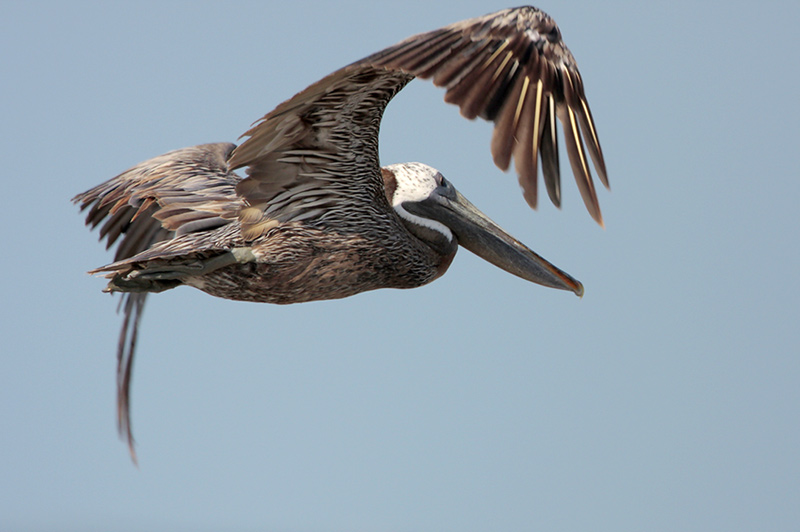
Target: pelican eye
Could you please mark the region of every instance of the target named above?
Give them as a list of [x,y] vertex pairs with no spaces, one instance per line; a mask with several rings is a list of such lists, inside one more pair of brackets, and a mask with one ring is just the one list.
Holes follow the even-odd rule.
[[442,177],[440,180],[437,179],[439,182],[438,188],[441,189],[439,195],[452,199],[454,196],[454,192],[455,190],[451,183]]

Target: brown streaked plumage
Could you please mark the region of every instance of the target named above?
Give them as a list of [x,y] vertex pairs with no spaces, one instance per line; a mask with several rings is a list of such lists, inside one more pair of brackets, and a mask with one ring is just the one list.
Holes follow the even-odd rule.
[[[410,288],[424,285],[446,272],[459,244],[512,274],[537,283],[582,294],[582,285],[500,229],[456,191],[438,171],[420,163],[379,166],[378,137],[382,113],[393,96],[415,77],[428,78],[446,90],[445,101],[456,104],[466,118],[480,117],[496,123],[490,149],[496,165],[505,171],[513,158],[526,201],[535,208],[537,200],[537,168],[539,159],[549,197],[556,206],[561,202],[556,117],[563,123],[568,158],[589,214],[603,225],[588,162],[590,157],[602,182],[608,186],[604,160],[577,66],[552,19],[534,7],[522,7],[475,18],[415,36],[336,71],[279,105],[247,131],[244,144],[217,143],[185,148],[151,159],[74,198],[88,212],[85,223],[99,229],[109,248],[117,243],[115,262],[92,271],[109,277],[107,291],[123,293],[124,320],[118,347],[118,409],[120,430],[134,453],[129,414],[130,378],[138,326],[146,295],[187,284],[221,298],[282,304],[344,297],[375,288]],[[233,170],[247,166],[247,178],[241,179]]]

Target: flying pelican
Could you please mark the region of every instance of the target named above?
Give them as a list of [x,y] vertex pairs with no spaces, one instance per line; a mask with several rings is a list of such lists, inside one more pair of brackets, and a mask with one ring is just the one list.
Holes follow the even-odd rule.
[[[119,430],[135,459],[129,412],[129,392],[138,326],[147,294],[187,284],[214,296],[237,300],[284,304],[346,297],[377,288],[414,288],[428,283],[446,273],[459,244],[500,268],[534,283],[583,295],[583,285],[514,239],[464,198],[439,171],[421,163],[379,165],[378,138],[382,113],[392,97],[414,78],[431,78],[435,85],[446,88],[445,101],[458,105],[465,118],[480,117],[495,123],[490,149],[496,166],[507,171],[513,156],[524,198],[532,208],[537,204],[537,166],[539,158],[548,195],[557,207],[561,200],[556,116],[562,123],[568,156],[583,200],[592,218],[603,225],[584,142],[601,182],[608,187],[604,160],[577,66],[553,19],[535,7],[519,7],[471,19],[411,37],[330,74],[278,106],[241,136],[248,137],[243,144],[214,143],[177,150],[144,162],[74,198],[92,229],[102,223],[100,237],[110,247],[117,243],[115,262],[91,271],[110,278],[106,292],[123,292],[124,319],[118,345],[117,397]],[[245,179],[233,172],[247,166]]]

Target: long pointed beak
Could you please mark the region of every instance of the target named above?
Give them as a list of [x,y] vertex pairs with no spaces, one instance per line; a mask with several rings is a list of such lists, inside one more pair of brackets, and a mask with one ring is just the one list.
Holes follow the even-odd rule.
[[548,287],[571,291],[581,297],[584,292],[583,285],[578,281],[531,250],[506,232],[477,208],[456,190],[451,188],[447,196],[435,195],[422,202],[404,203],[403,207],[410,212],[436,220],[446,225],[456,235],[459,244],[485,260],[510,273],[526,280]]

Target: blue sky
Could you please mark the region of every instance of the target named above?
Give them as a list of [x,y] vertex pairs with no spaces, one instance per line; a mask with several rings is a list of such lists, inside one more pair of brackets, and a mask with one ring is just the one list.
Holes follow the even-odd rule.
[[409,291],[384,290],[337,301],[283,307],[222,301],[187,288],[156,295],[145,310],[133,385],[133,418],[140,462],[135,468],[115,433],[114,356],[119,323],[114,300],[85,271],[111,260],[68,199],[144,159],[184,146],[235,139],[275,105],[337,68],[418,32],[509,6],[486,1],[434,2],[5,3],[0,29],[3,172],[2,225],[5,229],[0,388],[0,529],[33,531],[234,530],[326,531],[633,530],[796,530],[800,524],[800,385],[798,198],[800,194],[797,28],[800,5],[784,2],[608,2],[539,3],[556,20],[579,64],[606,157],[612,191],[598,191],[607,229],[592,223],[570,178],[565,180],[563,208],[527,209],[513,175],[496,170],[489,154],[490,124],[467,121],[427,82],[413,82],[388,108],[380,143],[383,163],[420,160],[437,167],[469,199],[518,238],[585,284],[583,299],[518,280],[462,250],[447,274],[429,286]]

